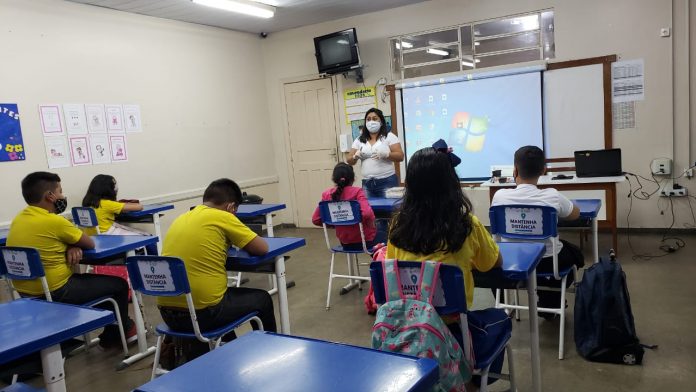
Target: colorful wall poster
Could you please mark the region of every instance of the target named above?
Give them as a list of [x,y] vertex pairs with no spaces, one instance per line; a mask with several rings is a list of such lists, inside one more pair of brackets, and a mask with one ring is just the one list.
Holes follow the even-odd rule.
[[87,120],[88,130],[90,134],[99,133],[107,133],[106,124],[106,120],[104,106],[103,104],[86,104],[85,108]]
[[130,133],[135,132],[142,132],[141,116],[140,105],[124,105],[123,107],[124,119],[126,131]]
[[70,155],[65,137],[59,136],[50,136],[44,138],[48,165],[49,169],[69,167],[70,165]]
[[83,135],[87,134],[87,126],[85,110],[85,106],[82,104],[63,104],[63,113],[65,121],[66,130],[69,135]]
[[106,118],[107,122],[107,129],[109,133],[124,133],[123,116],[123,110],[121,105],[105,105]]
[[92,164],[106,164],[111,163],[111,159],[109,143],[107,135],[90,135],[90,147],[92,159]]
[[0,162],[25,160],[25,152],[21,130],[20,119],[17,103],[0,103]]
[[39,111],[42,128],[44,135],[62,135],[64,131],[62,124],[59,104],[44,104],[39,106]]
[[88,141],[86,136],[79,136],[75,137],[70,137],[69,140],[72,162],[71,160],[73,166],[86,165],[91,164],[91,158],[89,146]]
[[353,121],[361,119],[364,119],[364,115],[369,108],[377,107],[377,100],[375,87],[361,87],[344,91],[344,105],[345,109],[346,123],[349,124]]
[[126,139],[125,135],[111,135],[109,137],[111,153],[111,158],[112,162],[126,162],[128,159],[127,150]]

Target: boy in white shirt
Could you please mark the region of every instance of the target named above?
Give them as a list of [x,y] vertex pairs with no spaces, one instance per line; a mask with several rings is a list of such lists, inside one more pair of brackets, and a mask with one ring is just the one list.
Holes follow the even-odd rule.
[[[557,210],[559,219],[566,220],[575,220],[579,218],[579,208],[554,188],[538,189],[537,184],[539,177],[546,173],[544,152],[536,146],[523,146],[515,152],[513,176],[517,185],[515,189],[501,189],[496,192],[490,206],[517,204],[551,206]],[[574,265],[580,268],[584,265],[584,256],[578,247],[561,239],[557,245],[559,271]],[[561,292],[553,291],[538,291],[538,307],[559,308]],[[537,267],[537,272],[553,272],[553,253],[552,243],[553,239],[548,239],[546,245],[546,254]],[[538,281],[539,286],[552,287],[560,287],[561,281],[553,278],[549,278]],[[553,318],[554,314],[544,313],[540,316],[548,319]],[[567,280],[567,286],[573,282],[572,273]]]

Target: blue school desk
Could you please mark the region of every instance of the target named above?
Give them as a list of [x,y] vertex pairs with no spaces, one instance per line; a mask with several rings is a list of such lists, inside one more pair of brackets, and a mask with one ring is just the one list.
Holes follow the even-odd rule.
[[244,250],[233,248],[229,250],[226,268],[229,271],[252,272],[271,274],[275,275],[278,293],[281,333],[290,334],[290,327],[285,270],[285,254],[306,245],[305,239],[301,238],[272,238],[264,238],[268,244],[269,251],[266,255],[260,256],[251,256]]
[[[153,223],[155,235],[156,236],[161,238],[160,218],[161,212],[174,209],[174,206],[170,204],[153,204],[149,205],[144,205],[142,211],[133,211],[120,214],[116,217],[116,221],[121,222],[144,223]],[[160,241],[157,245],[159,255],[162,251],[162,245]]]
[[545,250],[545,245],[541,243],[521,243],[505,242],[498,244],[503,261],[502,273],[504,278],[515,281],[526,281],[529,305],[530,335],[532,378],[534,391],[541,392],[541,387],[538,322],[537,311],[536,288],[536,267],[543,257]]
[[28,299],[20,299],[11,302],[0,304],[0,365],[40,350],[45,385],[48,392],[66,390],[64,369],[60,343],[115,322],[115,316],[111,311],[52,302]]
[[429,391],[438,382],[438,365],[434,360],[407,356],[374,350],[366,348],[299,337],[280,335],[267,332],[252,331],[136,389],[137,392],[229,391],[248,392],[288,391],[299,392],[329,391],[333,392],[374,391],[400,392],[405,391]]
[[9,230],[8,228],[3,228],[5,229],[0,229],[0,246],[4,246],[6,243],[7,238]]
[[[136,249],[159,242],[158,236],[146,236],[99,235],[91,237],[95,243],[95,249],[83,250],[83,259],[80,264],[102,265],[106,262],[112,260],[114,256],[123,255],[124,258],[128,256],[133,256]],[[122,361],[117,367],[118,371],[154,353],[156,348],[154,346],[148,347],[146,339],[146,329],[142,307],[140,306],[141,298],[140,294],[132,291],[131,299],[132,298],[134,312],[134,320],[137,332],[138,352]]]
[[395,198],[368,198],[368,202],[371,207],[375,213],[381,212],[386,213],[392,213],[393,211],[399,203],[401,199]]

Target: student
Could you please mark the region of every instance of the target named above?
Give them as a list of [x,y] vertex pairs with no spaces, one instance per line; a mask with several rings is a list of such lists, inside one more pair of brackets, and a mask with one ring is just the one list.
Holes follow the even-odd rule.
[[[135,325],[128,316],[128,284],[118,277],[88,274],[74,274],[70,269],[82,260],[82,249],[94,249],[94,241],[61,215],[67,207],[67,199],[63,194],[59,175],[46,172],[34,172],[25,177],[21,184],[23,196],[28,206],[15,217],[11,224],[7,240],[7,246],[28,247],[37,249],[40,255],[53,301],[74,304],[83,304],[102,297],[110,297],[116,300],[127,338],[135,335]],[[22,296],[44,296],[41,283],[38,279],[29,281],[13,281],[13,285]],[[120,335],[117,325],[108,325],[100,336],[100,346],[105,347],[120,347]],[[111,305],[107,303],[98,306],[112,310]]]
[[99,226],[99,230],[101,234],[116,235],[142,235],[146,233],[115,223],[115,216],[123,212],[140,211],[144,207],[139,203],[125,203],[117,201],[118,186],[115,178],[109,175],[101,174],[93,178],[83,199],[82,206],[94,208]]
[[399,210],[392,219],[387,250],[387,258],[395,258],[399,260],[418,261],[431,260],[459,266],[463,272],[468,307],[472,307],[474,287],[472,268],[483,272],[502,265],[502,261],[497,244],[486,229],[472,212],[472,204],[461,189],[459,179],[453,167],[455,160],[447,150],[442,151],[431,148],[424,148],[414,153],[407,166],[404,197]]
[[[537,146],[524,146],[515,151],[513,176],[517,185],[515,189],[501,189],[496,192],[490,206],[517,204],[548,206],[554,207],[557,211],[559,219],[574,220],[579,218],[579,208],[554,188],[538,189],[537,184],[539,177],[545,173],[545,159],[543,151]],[[578,247],[561,239],[557,244],[559,269],[564,269],[574,265],[580,268],[584,265],[584,257]],[[560,306],[561,293],[557,291],[538,291],[538,307],[556,308]],[[553,272],[553,256],[552,239],[548,239],[546,245],[546,256],[538,263],[537,272]],[[539,286],[560,287],[561,281],[553,278],[538,282]],[[558,315],[548,313],[540,313],[541,316],[547,319],[551,319]],[[566,281],[569,286],[573,281],[572,273]]]
[[[262,255],[268,253],[268,246],[264,239],[258,236],[246,226],[234,215],[242,199],[242,193],[238,185],[230,179],[219,179],[211,183],[204,192],[202,204],[176,218],[170,227],[163,244],[163,255],[181,258],[185,264],[198,321],[201,331],[208,331],[230,323],[244,315],[257,310],[265,331],[276,332],[276,324],[271,296],[265,290],[239,287],[227,287],[226,263],[228,250],[234,245],[253,255]],[[193,328],[185,297],[158,297],[158,304],[163,321],[175,331],[192,332]],[[207,344],[197,345],[198,341],[186,358],[190,360],[208,351]]]
[[[359,201],[362,218],[363,230],[368,251],[376,244],[384,240],[384,236],[378,236],[375,224],[375,214],[370,206],[362,188],[353,186],[355,175],[352,167],[345,163],[338,163],[333,170],[332,181],[337,185],[324,191],[321,198],[322,201],[335,201],[354,200]],[[336,226],[336,235],[344,248],[347,250],[362,250],[362,242],[358,226]],[[313,223],[318,226],[322,225],[319,208],[318,206],[314,212],[312,219]]]

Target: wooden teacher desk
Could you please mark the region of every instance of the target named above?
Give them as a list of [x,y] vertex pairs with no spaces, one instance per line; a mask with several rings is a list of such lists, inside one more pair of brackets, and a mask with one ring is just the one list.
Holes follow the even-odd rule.
[[[618,252],[617,229],[617,197],[616,184],[625,181],[625,176],[599,177],[591,177],[579,178],[574,175],[573,179],[552,180],[553,175],[545,175],[539,178],[538,185],[539,188],[554,188],[560,191],[593,190],[605,191],[606,220],[599,220],[599,227],[603,229],[610,229],[612,234],[612,245],[614,250]],[[482,187],[488,187],[491,201],[494,195],[500,188],[509,188],[517,186],[514,182],[498,183],[494,183],[489,180],[481,184]]]

